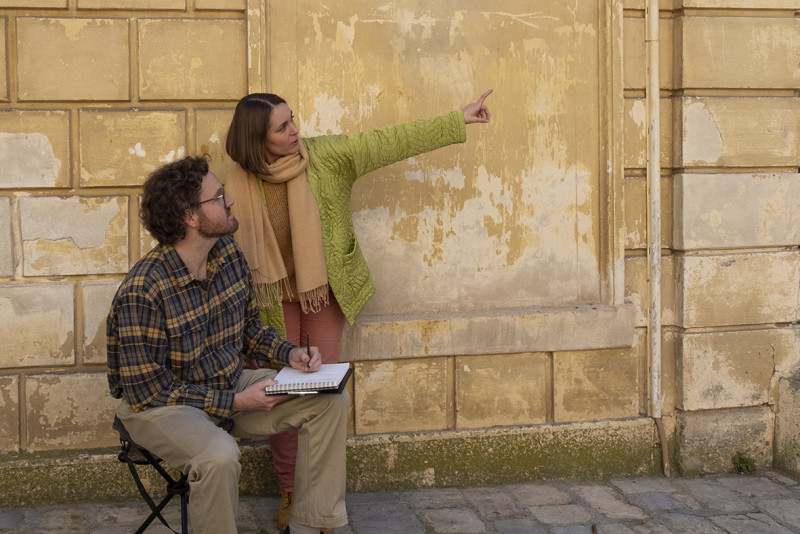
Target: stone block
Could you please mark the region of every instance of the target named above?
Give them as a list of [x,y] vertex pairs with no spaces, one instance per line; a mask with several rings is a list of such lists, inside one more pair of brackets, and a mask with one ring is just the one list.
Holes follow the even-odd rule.
[[142,226],[140,228],[140,253],[138,258],[132,258],[132,262],[138,261],[142,257],[148,252],[154,248],[158,243],[156,239]]
[[357,434],[440,430],[448,427],[448,417],[452,404],[451,388],[452,378],[447,358],[430,359],[398,360],[359,363],[355,371],[356,382],[354,405],[355,429]]
[[194,0],[195,9],[200,10],[225,10],[242,11],[246,9],[247,0]]
[[744,174],[680,174],[675,176],[675,247],[680,250],[689,250],[715,248],[746,248],[790,246],[800,243],[800,213],[796,208],[796,199],[800,197],[800,173],[748,173]]
[[683,8],[730,8],[753,9],[781,9],[794,10],[798,8],[798,4],[796,0],[681,0]]
[[780,380],[778,386],[779,393],[775,418],[775,450],[774,467],[791,472],[795,475],[800,475],[800,380],[795,377]]
[[218,99],[237,100],[247,93],[247,58],[246,25],[244,20],[183,19],[151,19],[139,21],[139,93],[142,100],[211,100]]
[[118,434],[112,430],[111,426],[116,408],[120,401],[110,396],[105,372],[91,373],[30,375],[26,378],[27,432],[26,441],[26,450],[33,451],[64,449],[108,447],[119,443]]
[[5,197],[0,197],[0,250],[5,252],[0,256],[0,276],[5,277],[11,277],[14,273],[14,253],[12,233],[12,218],[10,198]]
[[[648,0],[622,0],[622,8],[629,10],[645,10]],[[659,6],[660,10],[664,10],[668,11],[674,8],[674,0],[659,0]]]
[[33,284],[0,285],[0,339],[4,339],[4,348],[0,353],[0,368],[44,366],[74,365],[74,288],[72,283],[43,283]]
[[783,166],[796,167],[800,166],[800,108],[800,99],[793,97],[686,97],[682,98],[676,109],[676,130],[679,134],[675,141],[675,167],[738,167]]
[[7,101],[9,97],[8,81],[7,76],[7,69],[6,36],[7,34],[6,19],[0,17],[0,101]]
[[678,259],[676,307],[679,312],[678,325],[687,328],[738,325],[767,324],[786,322],[796,322],[800,316],[797,304],[800,300],[800,271],[797,267],[800,260],[800,251],[749,253],[702,256],[685,256]]
[[[625,261],[625,301],[634,304],[636,311],[636,327],[643,327],[648,325],[649,310],[650,306],[649,285],[650,276],[648,268],[648,262],[646,256],[626,256]],[[675,303],[675,286],[674,282],[675,270],[675,256],[663,256],[661,263],[661,325],[674,325],[676,316]]]
[[506,309],[481,313],[462,313],[432,317],[407,315],[408,319],[362,315],[353,328],[345,328],[341,351],[348,354],[349,361],[359,361],[392,358],[421,358],[435,356],[520,353],[525,352],[575,351],[633,346],[635,310],[632,304],[624,303],[617,306],[592,305],[549,308]]
[[[180,159],[186,155],[187,140],[185,111],[108,111],[81,110],[79,117],[80,141],[80,182],[83,187],[140,186],[151,172],[166,163]],[[96,147],[105,147],[101,151]]]
[[678,469],[683,476],[690,476],[708,472],[715,473],[734,471],[732,459],[737,452],[742,452],[754,459],[757,467],[767,467],[772,465],[772,453],[774,421],[771,409],[767,406],[760,407],[708,412],[688,412],[679,414],[677,431]]
[[0,8],[66,8],[68,4],[68,0],[0,0]]
[[[644,17],[625,17],[623,21],[623,37],[624,41],[623,52],[624,88],[629,89],[635,89],[644,90],[647,86],[647,69],[646,22]],[[659,22],[659,68],[660,88],[665,89],[674,88],[672,76],[673,72],[673,46],[672,42],[673,20],[668,18],[662,18]]]
[[[676,413],[676,396],[677,372],[676,367],[678,338],[678,334],[672,329],[662,329],[661,356],[661,376],[662,410],[663,415]],[[648,353],[645,349],[643,356],[642,372],[643,380],[647,382],[647,390],[651,389],[649,383],[650,378],[646,371],[650,366]],[[646,390],[642,392],[642,402],[643,406],[649,405],[649,399]],[[647,343],[647,338],[644,337],[642,343]],[[668,425],[667,432],[670,432]]]
[[106,320],[112,301],[120,282],[116,281],[110,282],[98,281],[96,282],[84,282],[81,288],[83,296],[84,363],[91,364],[106,364]]
[[0,455],[3,451],[8,452],[19,452],[19,434],[20,430],[19,421],[19,378],[16,374],[12,376],[0,376]]
[[124,9],[129,10],[185,10],[186,6],[187,0],[77,0],[78,9],[115,9],[120,10]]
[[[623,130],[625,150],[623,155],[625,169],[646,169],[648,156],[647,135],[649,120],[645,98],[626,98],[624,102]],[[673,159],[672,141],[673,135],[672,129],[673,125],[673,105],[669,99],[661,99],[660,104],[660,160],[663,167],[671,167]]]
[[[21,198],[19,202],[23,251],[23,272],[25,276],[52,276],[126,273],[128,269],[128,259],[127,255],[128,239],[127,221],[128,209],[127,197],[74,197],[33,197]],[[53,224],[53,214],[59,214],[60,224]]]
[[634,417],[639,415],[640,370],[639,366],[644,348],[643,343],[637,343],[633,348],[596,351],[554,353],[553,377],[554,419],[556,423]]
[[794,359],[797,348],[796,333],[793,329],[765,329],[741,331],[690,333],[681,334],[678,356],[679,409],[690,411],[765,405],[770,401],[771,382],[778,362]]
[[195,129],[196,134],[195,143],[199,154],[208,154],[210,170],[216,174],[220,180],[224,183],[225,178],[235,164],[225,151],[225,143],[228,130],[233,114],[233,109],[198,109],[195,113],[196,120]]
[[499,426],[541,424],[546,421],[548,380],[548,355],[541,353],[533,354],[513,354],[501,356],[469,356],[457,357],[455,361],[455,374],[456,428],[477,428]]
[[0,160],[4,163],[0,168],[0,188],[65,188],[70,186],[70,113],[66,111],[24,111],[0,111]]
[[125,19],[95,18],[57,18],[21,17],[16,19],[18,93],[20,101],[59,101],[128,100],[130,83],[129,74],[129,21]]
[[[156,246],[159,245],[157,241],[145,228],[139,218],[139,256],[131,258],[131,265],[137,261]],[[137,195],[137,204],[140,212],[141,207],[142,195]]]
[[[680,62],[681,87],[690,88],[778,89],[782,88],[797,89],[800,85],[800,68],[796,59],[800,56],[800,19],[785,17],[759,17],[690,16],[682,18],[681,35],[683,56]],[[800,7],[795,1],[795,8]]]
[[[648,245],[649,203],[647,195],[647,179],[643,176],[627,176],[624,181],[625,243],[626,249],[647,249]],[[673,238],[673,180],[669,177],[662,177],[660,182],[661,190],[661,247],[670,250]]]

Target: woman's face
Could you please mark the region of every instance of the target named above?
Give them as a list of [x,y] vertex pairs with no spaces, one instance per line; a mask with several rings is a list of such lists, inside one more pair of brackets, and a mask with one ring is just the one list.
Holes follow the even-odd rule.
[[265,145],[267,153],[267,161],[271,164],[280,157],[297,153],[299,149],[298,127],[295,124],[292,112],[287,103],[281,103],[272,110],[270,117],[270,122],[267,133]]

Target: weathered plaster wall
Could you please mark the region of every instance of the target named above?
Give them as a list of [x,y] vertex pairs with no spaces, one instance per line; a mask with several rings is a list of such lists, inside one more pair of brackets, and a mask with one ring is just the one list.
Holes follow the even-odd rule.
[[208,152],[215,171],[224,174],[229,167],[221,147],[234,102],[248,91],[248,34],[244,0],[202,1],[151,0],[131,2],[114,0],[0,1],[0,251],[0,334],[5,341],[0,357],[3,423],[0,427],[0,451],[29,451],[81,449],[113,445],[117,440],[108,425],[117,402],[108,395],[105,377],[105,315],[119,281],[140,255],[155,243],[141,228],[138,217],[139,187],[148,173],[159,165],[190,153]]
[[799,124],[797,95],[800,67],[795,60],[800,47],[800,21],[795,17],[796,2],[696,1],[682,1],[683,10],[672,15],[673,52],[669,100],[661,100],[671,112],[670,183],[672,194],[668,248],[673,271],[669,282],[674,292],[675,315],[666,320],[675,337],[675,402],[679,469],[686,474],[731,469],[731,458],[738,450],[748,453],[760,465],[771,465],[774,451],[784,451],[783,465],[797,465],[786,452],[797,439],[783,424],[783,434],[777,432],[776,414],[796,410],[787,379],[796,375],[800,366],[797,323],[800,315],[800,230],[798,211],[792,207],[800,182],[798,144]]
[[[578,451],[594,450],[601,428],[637,427],[634,447],[653,448],[648,422],[647,302],[646,79],[644,0],[582,2],[504,3],[502,11],[478,1],[269,2],[250,0],[0,0],[0,337],[0,449],[14,453],[82,449],[116,444],[109,425],[116,402],[105,393],[104,319],[111,297],[126,270],[153,244],[137,218],[140,186],[149,171],[184,154],[209,152],[214,172],[223,178],[231,165],[221,148],[234,104],[247,92],[269,90],[289,99],[305,136],[358,131],[457,109],[493,86],[491,125],[469,127],[467,143],[394,164],[358,181],[352,200],[355,225],[379,290],[360,320],[344,334],[343,355],[356,366],[350,434],[359,466],[368,466],[424,430],[430,442],[460,440],[468,457],[476,434],[491,427],[566,431]],[[763,464],[772,463],[774,445],[783,465],[796,466],[797,432],[789,417],[800,409],[789,379],[800,367],[797,326],[800,303],[800,217],[791,202],[798,194],[800,49],[796,0],[661,0],[660,53],[661,94],[663,377],[664,411],[679,468],[686,473],[729,469],[732,454],[743,449]],[[409,465],[378,477],[382,484],[454,482],[457,478],[443,464],[420,471]],[[428,445],[411,443],[423,465]],[[654,454],[630,469],[647,470]],[[552,449],[516,447],[546,456]]]

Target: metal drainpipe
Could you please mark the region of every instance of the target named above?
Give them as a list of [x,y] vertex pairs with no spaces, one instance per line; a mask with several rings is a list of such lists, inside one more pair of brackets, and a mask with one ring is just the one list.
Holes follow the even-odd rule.
[[649,311],[648,345],[650,360],[650,411],[657,428],[661,447],[664,476],[671,477],[669,461],[668,443],[662,419],[663,396],[661,388],[661,254],[661,204],[660,123],[659,24],[659,0],[648,0],[646,11],[646,45],[648,68],[647,72],[648,82],[646,94],[648,117],[647,195],[649,203],[648,232],[648,257],[650,302]]

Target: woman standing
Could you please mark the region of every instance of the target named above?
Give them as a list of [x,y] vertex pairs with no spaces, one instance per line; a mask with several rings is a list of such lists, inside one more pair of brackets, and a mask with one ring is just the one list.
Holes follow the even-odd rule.
[[[236,201],[232,209],[240,224],[235,237],[243,250],[251,270],[263,322],[279,330],[288,340],[300,346],[309,338],[320,348],[324,364],[338,362],[338,349],[345,321],[352,323],[375,291],[368,267],[357,242],[350,210],[350,196],[354,180],[376,169],[419,154],[466,140],[466,124],[490,122],[490,113],[483,101],[491,94],[491,89],[462,109],[435,117],[352,135],[332,135],[300,139],[291,109],[283,98],[270,93],[253,93],[241,99],[237,105],[226,139],[226,151],[237,165],[226,178],[225,189]],[[294,468],[297,445],[296,429],[269,438],[281,494],[278,522],[283,530],[289,523],[294,486]]]

